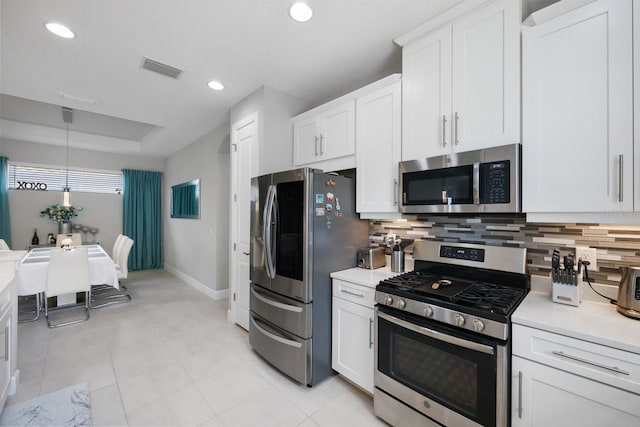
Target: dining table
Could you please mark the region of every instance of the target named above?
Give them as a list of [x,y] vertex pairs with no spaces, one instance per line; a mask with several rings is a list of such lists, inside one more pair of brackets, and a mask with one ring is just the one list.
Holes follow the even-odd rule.
[[[52,250],[59,250],[59,248],[49,247],[33,248],[20,262],[17,269],[15,277],[17,294],[21,296],[38,294],[46,291],[47,284],[48,270],[50,254]],[[115,263],[103,248],[97,244],[85,245],[88,251],[89,267],[89,280],[91,285],[110,285],[119,290],[119,285]],[[73,246],[68,250],[74,250]]]

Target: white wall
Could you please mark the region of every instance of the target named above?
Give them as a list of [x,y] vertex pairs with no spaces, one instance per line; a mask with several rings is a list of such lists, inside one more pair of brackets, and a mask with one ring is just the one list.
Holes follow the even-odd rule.
[[[62,191],[44,191],[10,190],[9,195],[11,222],[12,244],[13,249],[24,249],[30,244],[34,228],[38,229],[39,242],[44,243],[49,232],[57,234],[57,223],[40,216],[39,212],[49,206],[62,201]],[[72,222],[100,229],[95,238],[110,252],[117,234],[122,233],[122,196],[115,194],[104,194],[72,192],[71,199],[73,206],[82,206],[84,210]],[[159,158],[113,154],[80,149],[69,149],[69,166],[97,170],[120,171],[124,168],[163,171],[163,160]],[[0,141],[0,154],[8,157],[10,162],[29,163],[51,166],[65,167],[66,149],[62,147],[6,139]],[[85,234],[83,238],[92,239],[92,234]]]
[[[166,268],[189,283],[215,298],[226,298],[228,288],[229,214],[229,175],[230,155],[229,124],[226,123],[179,151],[165,159],[163,198],[164,257]],[[200,178],[201,202],[199,219],[179,219],[170,217],[171,186]]]
[[310,101],[301,99],[267,86],[263,86],[232,107],[230,111],[230,123],[233,124],[243,119],[249,115],[257,111],[260,117],[260,144],[258,148],[259,156],[258,163],[259,175],[291,169],[293,165],[293,133],[291,121],[292,117],[308,109],[310,105]]

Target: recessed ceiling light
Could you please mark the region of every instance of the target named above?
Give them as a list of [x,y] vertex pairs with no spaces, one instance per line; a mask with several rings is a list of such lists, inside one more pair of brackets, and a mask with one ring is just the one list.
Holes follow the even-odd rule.
[[44,25],[49,31],[56,35],[60,37],[67,38],[75,38],[75,34],[69,28],[64,25],[57,23],[49,22]]
[[208,85],[211,89],[219,91],[224,89],[224,85],[218,81],[213,80],[208,83]]
[[298,22],[305,22],[309,21],[312,17],[313,13],[312,9],[304,2],[297,2],[292,5],[289,10],[289,15],[290,13],[291,18]]

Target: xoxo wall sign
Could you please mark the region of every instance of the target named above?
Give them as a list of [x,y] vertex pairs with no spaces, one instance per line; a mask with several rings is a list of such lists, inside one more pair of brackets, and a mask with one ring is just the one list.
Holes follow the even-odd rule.
[[40,190],[44,191],[47,190],[47,184],[45,183],[31,182],[21,181],[17,181],[18,186],[15,188],[18,190]]

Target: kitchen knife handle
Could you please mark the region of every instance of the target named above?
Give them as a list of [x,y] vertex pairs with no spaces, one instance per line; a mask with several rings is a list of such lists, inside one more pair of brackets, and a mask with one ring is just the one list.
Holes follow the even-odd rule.
[[446,147],[446,124],[447,120],[446,119],[446,115],[443,115],[442,118],[442,146],[443,148]]
[[522,405],[522,390],[523,378],[522,371],[519,371],[518,376],[518,418],[522,419],[522,414],[523,410]]
[[619,170],[618,168],[619,176],[619,182],[618,186],[619,190],[619,196],[618,200],[619,202],[623,202],[623,159],[624,155],[620,154],[618,159],[619,163]]
[[458,112],[455,112],[454,119],[455,137],[455,145],[458,145],[459,143],[458,132],[458,128],[459,116]]
[[399,183],[397,178],[395,178],[394,181],[394,206],[397,206],[398,204]]

